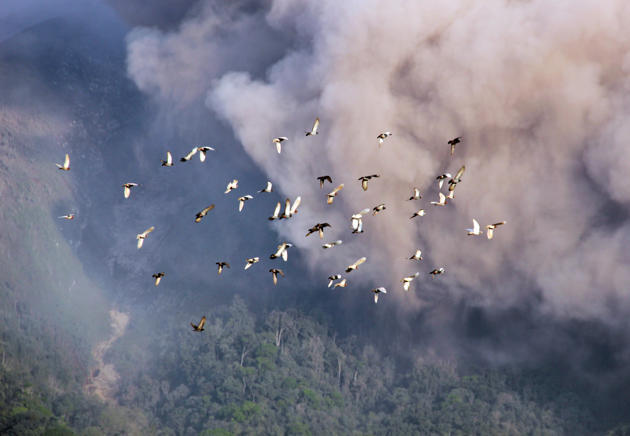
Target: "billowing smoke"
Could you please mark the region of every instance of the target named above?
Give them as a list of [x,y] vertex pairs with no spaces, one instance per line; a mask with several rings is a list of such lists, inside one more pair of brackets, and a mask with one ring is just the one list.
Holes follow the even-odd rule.
[[[246,151],[288,198],[301,195],[304,203],[295,219],[277,225],[277,230],[299,246],[319,276],[336,272],[363,255],[369,260],[348,278],[359,290],[356,298],[369,298],[366,286],[386,286],[391,292],[381,300],[398,301],[413,311],[444,299],[467,299],[487,308],[506,308],[538,294],[541,314],[562,319],[594,319],[620,327],[629,307],[630,265],[630,186],[625,175],[630,171],[629,120],[630,112],[630,10],[624,1],[554,1],[419,2],[274,0],[264,9],[238,9],[222,14],[209,2],[174,32],[139,29],[128,38],[128,72],[140,87],[165,103],[185,105],[207,92],[206,106],[229,124]],[[435,177],[445,171],[453,173],[464,163],[467,171],[446,208],[428,205],[439,196]],[[343,246],[324,251],[317,236],[303,237],[308,226],[326,221],[333,225],[324,240],[344,239]],[[384,202],[388,209],[376,216],[364,217],[365,234],[351,235],[349,215]],[[506,219],[493,240],[465,235],[474,217],[483,225]],[[401,290],[400,278],[417,270],[421,273],[408,294]],[[341,182],[346,184],[331,207],[325,204],[326,194]],[[320,134],[312,138],[304,135],[318,115],[321,119]],[[288,135],[282,154],[277,156],[271,138]],[[334,183],[320,190],[316,176],[331,174]],[[451,158],[447,140],[460,135],[464,137]],[[364,193],[357,177],[378,173]],[[426,259],[418,265],[406,259],[419,247]],[[379,149],[375,137],[384,130],[394,132]],[[442,265],[447,273],[433,280],[427,272]],[[415,185],[423,194],[422,201],[407,201]],[[421,206],[428,212],[426,217],[408,219]],[[281,42],[272,35],[287,34]]]

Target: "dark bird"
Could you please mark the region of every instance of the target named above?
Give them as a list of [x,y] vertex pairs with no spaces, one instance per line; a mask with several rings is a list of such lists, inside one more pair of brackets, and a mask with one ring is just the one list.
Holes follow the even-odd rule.
[[191,322],[190,325],[192,326],[193,330],[199,332],[204,331],[204,325],[206,321],[206,317],[204,316],[203,316],[200,321],[198,325],[195,325],[195,324]]
[[165,276],[165,272],[159,272],[152,275],[152,276],[155,280],[154,284],[156,285],[154,286],[158,286],[162,278],[163,277]]
[[216,262],[216,265],[218,266],[218,270],[217,272],[219,276],[222,272],[224,267],[230,268],[230,264],[226,262],[220,261],[221,262]]
[[361,181],[361,184],[364,191],[367,191],[368,187],[368,181],[373,178],[377,178],[381,176],[377,174],[372,174],[374,175],[363,176],[357,179],[357,180]]
[[451,148],[450,147],[451,153],[451,157],[454,153],[456,144],[460,143],[462,138],[464,137],[460,136],[458,137],[457,137],[448,141],[448,145],[449,144]]
[[320,188],[323,188],[325,180],[332,184],[332,178],[328,175],[323,175],[325,176],[321,176],[317,177],[317,179],[320,183]]
[[318,223],[309,229],[307,235],[306,233],[306,237],[315,232],[319,232],[319,235],[321,239],[323,239],[324,233],[323,234],[323,229],[327,227],[331,227],[332,226],[328,223]]
[[435,276],[443,274],[445,271],[446,270],[442,267],[434,269],[428,274],[434,275],[432,276],[436,277]]
[[273,268],[268,271],[272,273],[273,281],[274,285],[277,285],[278,280],[277,275],[280,274],[283,278],[284,276],[284,274],[282,270],[274,268]]
[[211,205],[205,208],[201,211],[196,214],[195,222],[198,223],[206,216],[208,212],[214,209],[215,205],[213,204],[211,204]]

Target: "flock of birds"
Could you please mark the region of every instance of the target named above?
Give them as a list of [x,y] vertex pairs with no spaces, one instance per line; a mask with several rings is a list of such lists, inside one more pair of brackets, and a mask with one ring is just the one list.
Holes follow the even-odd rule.
[[[429,203],[434,206],[446,206],[454,197],[455,189],[462,179],[466,168],[464,164],[454,175],[446,172],[437,176],[438,191],[438,200]],[[284,203],[284,210],[281,202],[277,202],[273,213],[268,219],[272,221],[292,218],[297,212],[302,199],[298,195],[292,203],[288,197]],[[363,216],[371,212],[375,216],[386,209],[385,202],[371,208],[366,208],[350,217],[352,234],[363,233]],[[215,149],[205,146],[197,146],[179,160],[183,162],[190,161],[197,153],[201,162],[206,161],[206,154]],[[269,256],[271,260],[279,258],[286,262],[288,258],[288,250],[294,245],[288,242],[283,242],[277,246],[277,250]],[[328,287],[333,289],[339,287],[345,288],[348,284],[348,279],[341,274],[333,274],[328,277]],[[317,223],[307,230],[306,237],[316,233],[323,239],[325,229],[331,227],[328,222]],[[136,235],[137,249],[141,249],[145,241],[156,227],[152,226]],[[468,236],[481,236],[484,232],[477,220],[473,218],[473,227],[466,230]],[[486,237],[492,239],[495,231],[499,226],[504,225],[507,221],[499,221],[485,226]],[[380,178],[379,173],[358,177],[364,191],[368,190],[370,180]],[[401,279],[403,291],[408,291],[413,280],[420,276],[420,271]],[[334,200],[344,187],[342,182],[327,194],[327,204],[333,204]],[[195,222],[200,223],[206,215],[214,209],[215,205],[211,204],[195,214]],[[367,257],[361,257],[345,268],[346,275],[356,270],[359,266],[367,261]],[[137,183],[129,182],[122,185],[124,198],[129,199],[133,188],[138,187]],[[282,145],[289,138],[282,136],[271,139],[278,153],[282,153]],[[446,142],[450,147],[450,155],[454,155],[456,145],[462,142],[463,137],[459,136]],[[278,276],[285,277],[284,272],[278,268],[269,269],[275,286],[278,282]],[[310,131],[306,131],[306,137],[318,135],[320,121],[317,117]],[[253,195],[245,195],[238,198],[238,211],[242,211],[247,201],[253,199]],[[378,148],[382,146],[387,138],[391,137],[393,132],[384,132],[377,135]],[[333,184],[332,176],[323,175],[316,178],[322,190],[326,182]],[[384,286],[371,289],[376,304],[380,294],[386,294],[387,290]],[[64,163],[55,165],[62,171],[70,171],[70,157],[66,153]],[[228,262],[221,260],[217,262],[217,274],[221,275],[225,268],[232,268]],[[207,317],[203,316],[198,324],[190,323],[194,331],[203,331]],[[163,167],[172,167],[174,164],[172,154],[168,150],[166,160],[160,160]],[[238,180],[234,179],[226,185],[225,195],[238,188]],[[422,196],[419,188],[413,187],[409,201],[420,200]],[[158,286],[165,275],[163,271],[152,274],[154,285]],[[244,271],[260,261],[259,257],[245,259]],[[342,239],[322,244],[322,249],[329,249],[342,244]],[[419,248],[408,259],[414,261],[423,261],[422,252]],[[445,267],[436,267],[428,273],[434,277],[445,273]],[[273,193],[273,184],[268,180],[266,186],[257,193]],[[409,219],[426,216],[426,211],[420,207]],[[58,217],[69,221],[75,218],[74,212]],[[441,192],[444,182],[448,183],[448,195]]]

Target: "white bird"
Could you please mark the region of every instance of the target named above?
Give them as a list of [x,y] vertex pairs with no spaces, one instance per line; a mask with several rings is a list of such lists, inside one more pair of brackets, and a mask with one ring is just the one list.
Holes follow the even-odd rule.
[[165,162],[165,160],[161,160],[161,165],[164,166],[169,167],[173,166],[173,160],[170,151],[167,151],[167,158]]
[[414,187],[413,190],[413,195],[407,200],[417,200],[422,198],[422,196],[419,189]]
[[406,291],[410,290],[409,289],[410,284],[415,278],[419,276],[419,274],[421,273],[417,272],[415,274],[408,276],[404,277],[401,281],[403,284],[403,289]]
[[267,181],[266,187],[264,189],[257,191],[260,193],[266,192],[267,193],[273,192],[272,183],[273,182]]
[[371,290],[374,294],[374,302],[377,303],[378,301],[378,297],[380,293],[386,294],[387,293],[386,288],[382,287],[378,287]]
[[332,191],[327,195],[327,204],[332,204],[334,200],[334,199],[340,190],[342,190],[344,186],[344,184],[343,183],[338,186]]
[[439,189],[441,189],[443,185],[444,180],[448,178],[452,178],[452,175],[449,173],[444,173],[436,177],[437,182],[438,180],[438,185]]
[[277,251],[274,253],[270,255],[270,259],[274,259],[280,257],[286,262],[288,259],[288,248],[289,248],[293,247],[293,244],[287,242],[283,242],[283,243],[277,246]]
[[202,147],[198,147],[199,155],[199,160],[202,162],[204,162],[206,158],[206,153],[209,151],[215,151],[215,149],[211,147],[205,146],[200,146]]
[[473,228],[470,228],[466,229],[468,235],[478,236],[483,234],[483,231],[480,230],[480,226],[476,219],[473,218]]
[[353,229],[352,233],[361,233],[363,232],[362,227],[362,216],[370,212],[370,208],[366,208],[355,214],[351,216],[351,228]]
[[344,242],[341,240],[337,240],[332,242],[323,244],[322,247],[322,248],[326,249],[331,248],[338,245],[340,245]]
[[445,206],[447,203],[447,199],[442,192],[440,192],[438,193],[439,197],[439,201],[437,202],[433,201],[429,203],[436,206]]
[[198,151],[199,150],[198,147],[194,147],[188,154],[180,159],[181,162],[185,162],[190,160]]
[[409,256],[409,260],[421,260],[423,259],[421,250],[418,249],[410,258]]
[[373,211],[372,215],[374,216],[380,212],[386,209],[385,203],[382,203],[378,205],[374,207],[373,207],[372,211]]
[[272,140],[272,144],[273,142],[276,146],[276,148],[279,155],[281,152],[282,147],[281,143],[289,139],[286,137],[277,137]]
[[252,257],[254,258],[250,258],[246,259],[246,264],[244,268],[244,270],[245,270],[249,269],[252,265],[260,261],[260,258],[258,257]]
[[134,183],[126,183],[122,185],[124,189],[123,191],[124,193],[124,198],[129,198],[131,192],[131,188],[134,187],[138,186],[138,184]]
[[282,270],[274,268],[268,270],[271,272],[273,277],[273,281],[274,285],[277,285],[278,280],[277,275],[280,274],[283,278],[284,276],[284,274]]
[[506,224],[506,221],[503,221],[487,225],[485,226],[487,230],[487,237],[488,239],[492,239],[493,237],[494,230],[499,226]]
[[317,117],[310,132],[306,132],[306,136],[313,136],[318,134],[318,129],[320,121],[318,117]]
[[359,265],[360,265],[366,261],[368,259],[365,257],[363,257],[359,259],[352,264],[347,267],[345,271],[348,273],[357,269]]
[[279,215],[281,208],[281,203],[279,202],[278,201],[273,214],[273,215],[268,218],[271,221],[278,219],[279,219]]
[[344,289],[347,285],[347,279],[345,278],[343,279],[335,284],[334,283],[333,289],[339,287],[343,287]]
[[421,217],[426,215],[426,213],[424,209],[420,209],[411,216],[410,219],[412,219],[418,216],[420,216]]
[[334,281],[342,278],[341,274],[336,274],[328,277],[329,281],[328,285],[329,289],[333,284]]
[[67,152],[65,155],[65,159],[63,165],[59,164],[56,164],[59,170],[68,171],[70,170],[70,160],[69,155]]
[[73,213],[72,213],[65,215],[57,217],[61,219],[72,220],[75,218],[75,214]]
[[441,274],[445,273],[445,269],[442,267],[434,269],[428,274],[430,274],[434,276],[441,275]]
[[148,235],[150,233],[154,230],[154,226],[151,226],[151,227],[136,236],[137,242],[137,249],[140,249],[143,245],[144,240]]
[[224,193],[226,194],[230,192],[238,187],[238,181],[239,180],[235,179],[228,183],[228,184]]
[[238,198],[239,204],[239,212],[242,211],[243,208],[246,201],[253,199],[253,196],[251,195],[246,195]]
[[387,131],[389,132],[384,132],[378,135],[377,138],[379,144],[379,148],[382,145],[385,139],[392,135],[392,132]]
[[154,282],[155,286],[158,286],[162,278],[163,277],[165,276],[165,272],[159,272],[152,275],[152,276],[155,280]]

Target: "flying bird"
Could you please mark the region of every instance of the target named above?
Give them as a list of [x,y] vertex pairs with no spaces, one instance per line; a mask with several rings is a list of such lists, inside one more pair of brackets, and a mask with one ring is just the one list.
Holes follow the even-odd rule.
[[328,277],[329,281],[328,285],[329,289],[333,284],[333,282],[342,278],[341,274],[336,274]]
[[450,140],[447,142],[450,146],[450,151],[451,157],[454,153],[456,144],[460,143],[462,138],[464,137],[460,136]]
[[284,274],[282,270],[274,268],[268,270],[272,273],[273,281],[274,285],[277,285],[278,280],[277,275],[280,274],[283,278],[284,276]]
[[430,274],[435,277],[435,276],[440,275],[444,273],[445,273],[445,269],[442,267],[434,269],[428,274]]
[[72,213],[65,215],[57,217],[61,219],[72,220],[75,218],[75,214],[73,213]]
[[122,185],[123,187],[124,198],[129,198],[129,197],[131,193],[131,188],[134,187],[138,186],[138,184],[134,183],[125,183]]
[[349,265],[345,271],[346,273],[350,273],[352,271],[356,270],[358,267],[360,265],[366,261],[367,259],[366,257],[362,257],[353,263],[354,264]]
[[190,325],[192,326],[193,330],[199,332],[204,331],[204,325],[206,321],[206,317],[204,316],[203,316],[200,321],[198,325],[195,325],[195,324],[191,322]]
[[279,215],[281,208],[281,203],[279,202],[278,201],[273,214],[273,215],[268,218],[271,221],[278,219],[279,219]]
[[318,134],[318,130],[319,124],[320,122],[319,117],[317,117],[310,132],[306,132],[306,136],[313,136]]
[[441,189],[443,185],[444,180],[447,179],[452,178],[452,175],[449,173],[444,173],[436,177],[436,179],[438,182],[438,188]]
[[418,216],[420,216],[421,217],[426,215],[426,213],[424,209],[420,209],[411,216],[410,219],[412,219]]
[[206,216],[208,212],[214,209],[215,205],[213,204],[212,204],[205,208],[201,211],[196,214],[195,221],[197,223],[201,222],[202,219]]
[[205,146],[200,146],[202,147],[198,147],[199,155],[199,160],[202,162],[204,162],[206,158],[206,153],[209,151],[215,151],[215,149],[211,147]]
[[151,227],[136,236],[137,242],[137,249],[140,249],[143,245],[144,239],[146,239],[149,233],[150,233],[154,230],[154,226],[151,226]]
[[332,178],[328,175],[323,175],[325,176],[321,176],[317,177],[317,179],[320,183],[320,188],[323,188],[325,180],[332,184]]
[[70,170],[70,160],[69,155],[67,152],[65,155],[65,159],[63,165],[61,164],[56,164],[59,170],[68,171]]
[[230,182],[229,182],[224,193],[227,194],[238,187],[238,180],[236,179],[234,179]]
[[291,203],[289,198],[285,199],[285,210],[283,214],[278,218],[281,219],[288,219],[298,212],[298,208],[301,202],[301,196],[297,196],[293,203]]
[[410,284],[414,279],[418,277],[420,273],[418,272],[415,273],[415,274],[408,276],[404,277],[401,281],[403,284],[403,289],[406,291],[410,290],[409,289]]
[[347,283],[348,283],[346,278],[343,279],[337,283],[334,284],[333,289],[339,287],[343,287],[344,289],[347,285]]
[[344,184],[343,183],[338,186],[332,191],[327,195],[327,204],[332,204],[334,201],[334,199],[340,190],[342,190],[344,186]]
[[357,180],[361,181],[361,185],[364,191],[367,191],[368,187],[368,181],[373,178],[377,178],[381,176],[377,174],[372,174],[374,175],[363,176],[357,179]]
[[272,183],[273,182],[267,181],[266,186],[264,189],[257,191],[260,193],[266,192],[267,193],[273,192]]
[[422,198],[422,196],[419,189],[414,187],[413,189],[413,193],[412,196],[407,200],[417,200]]
[[186,162],[190,160],[198,151],[199,150],[198,147],[194,147],[188,154],[180,159],[181,162]]
[[380,293],[386,294],[387,293],[386,288],[382,287],[378,287],[371,290],[374,294],[374,302],[376,303],[378,302],[378,298]]
[[503,221],[487,225],[485,226],[487,230],[487,238],[489,239],[493,239],[493,234],[495,229],[499,226],[506,224],[506,221]]
[[445,206],[447,203],[447,199],[442,192],[438,192],[439,197],[439,201],[431,201],[430,204],[437,206]]
[[161,160],[161,165],[164,166],[169,167],[173,166],[173,160],[170,151],[167,151],[167,158],[165,162],[165,160]]
[[276,144],[276,148],[279,155],[281,152],[282,147],[281,143],[289,139],[286,137],[276,137],[278,138],[273,138],[272,143]]
[[250,258],[246,259],[246,264],[244,268],[244,270],[245,270],[249,269],[252,265],[260,261],[260,258],[258,257],[253,257],[255,258]]
[[363,233],[362,225],[362,221],[363,215],[364,215],[370,212],[370,208],[366,208],[355,214],[351,216],[351,228],[353,229],[352,233]]
[[246,195],[238,198],[239,204],[239,212],[243,210],[244,205],[246,201],[253,199],[253,196],[251,195]]
[[279,257],[280,257],[286,262],[288,259],[288,249],[294,246],[293,245],[293,244],[286,242],[284,242],[277,246],[277,251],[274,253],[270,255],[270,259],[275,259]]
[[410,258],[409,256],[409,260],[421,260],[423,259],[421,250],[418,249]]
[[455,175],[454,177],[449,180],[449,191],[453,191],[455,188],[457,184],[461,182],[461,178],[465,170],[465,165],[463,165],[458,171]]
[[322,247],[322,248],[326,249],[331,248],[338,245],[340,245],[344,242],[341,240],[337,240],[332,242],[323,244]]
[[326,222],[324,223],[318,223],[309,229],[307,234],[306,235],[307,238],[310,235],[315,232],[319,232],[320,239],[323,239],[324,233],[324,228],[332,226],[328,223]]
[[154,282],[155,286],[158,286],[162,278],[163,277],[165,276],[165,272],[159,272],[152,275],[152,276],[155,280]]
[[386,209],[386,207],[384,203],[382,203],[376,206],[371,210],[373,211],[372,215],[374,216],[380,212]]
[[217,273],[219,276],[222,272],[224,267],[229,268],[230,268],[230,264],[226,262],[222,261],[218,262],[216,262],[217,267]]
[[478,236],[483,234],[483,231],[480,230],[480,226],[476,219],[473,218],[473,228],[470,228],[466,229],[468,235]]
[[378,144],[379,142],[379,147],[382,145],[385,139],[392,135],[392,133],[390,132],[383,132],[377,136]]

